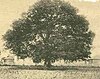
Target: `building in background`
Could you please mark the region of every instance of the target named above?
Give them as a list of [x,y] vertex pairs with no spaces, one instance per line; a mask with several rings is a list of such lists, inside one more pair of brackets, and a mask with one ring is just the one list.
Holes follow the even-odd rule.
[[14,65],[15,64],[14,61],[14,57],[10,56],[5,57],[1,58],[1,65]]

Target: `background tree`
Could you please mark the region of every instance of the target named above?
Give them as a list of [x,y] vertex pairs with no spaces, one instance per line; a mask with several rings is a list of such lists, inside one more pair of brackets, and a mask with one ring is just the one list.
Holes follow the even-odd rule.
[[50,67],[52,62],[54,62],[59,59],[62,59],[71,61],[84,60],[90,57],[91,51],[90,51],[94,35],[94,33],[93,32],[89,30],[89,23],[85,18],[84,16],[78,14],[78,10],[67,2],[62,1],[58,0],[41,0],[36,3],[29,9],[27,13],[23,13],[22,18],[14,22],[13,22],[11,30],[8,30],[4,36],[5,44],[6,48],[11,50],[12,51],[18,56],[23,59],[27,57],[31,57],[33,60],[33,62],[37,62],[38,63],[42,61],[44,61],[44,65]]

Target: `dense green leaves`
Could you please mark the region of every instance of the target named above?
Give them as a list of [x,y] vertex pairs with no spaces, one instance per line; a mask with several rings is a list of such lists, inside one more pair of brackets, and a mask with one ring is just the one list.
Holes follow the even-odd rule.
[[27,57],[31,57],[33,60],[33,61],[38,63],[42,61],[46,61],[45,62],[44,64],[48,66],[52,63],[50,62],[55,62],[56,60],[61,59],[75,61],[82,59],[83,60],[90,57],[91,52],[90,51],[94,35],[94,33],[93,32],[89,30],[89,24],[87,20],[86,20],[84,16],[77,14],[78,10],[74,7],[70,5],[70,4],[63,1],[57,0],[40,0],[40,1],[33,5],[28,11],[28,12],[23,14],[22,18],[17,21],[13,22],[12,26],[12,30],[8,30],[4,36],[5,44],[6,48],[11,50],[12,51],[18,56],[23,59]]

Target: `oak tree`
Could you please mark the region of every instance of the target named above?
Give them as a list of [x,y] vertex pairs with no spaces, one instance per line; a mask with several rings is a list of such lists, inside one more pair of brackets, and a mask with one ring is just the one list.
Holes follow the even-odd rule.
[[90,57],[91,52],[90,50],[92,45],[93,37],[94,39],[94,34],[89,28],[89,23],[83,15],[78,14],[78,9],[74,7],[67,2],[59,0],[40,0],[32,6],[29,9],[26,13],[23,13],[22,18],[19,19],[12,23],[12,29],[8,30],[4,36],[3,35],[5,42],[5,46],[6,48],[11,50],[14,54],[23,59],[27,57],[31,57],[33,61],[38,63],[42,61],[44,61],[44,65],[45,65],[48,67],[50,67],[52,62],[54,62],[59,59],[62,59],[71,61],[84,60]]

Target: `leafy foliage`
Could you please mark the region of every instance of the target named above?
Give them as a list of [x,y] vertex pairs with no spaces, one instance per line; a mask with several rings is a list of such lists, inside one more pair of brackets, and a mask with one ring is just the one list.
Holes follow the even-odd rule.
[[55,62],[57,59],[61,59],[73,61],[76,61],[80,59],[85,60],[83,59],[89,58],[91,53],[90,51],[94,35],[94,33],[93,32],[89,30],[89,24],[87,20],[86,20],[84,16],[77,14],[78,12],[78,10],[67,2],[62,1],[58,0],[40,0],[29,9],[27,13],[23,13],[22,18],[12,23],[12,30],[8,30],[4,36],[5,44],[6,48],[11,50],[12,51],[18,56],[23,59],[27,57],[32,57],[33,61],[38,63],[42,61],[42,60],[46,62],[44,63],[46,66],[50,66],[51,64],[51,62]]

